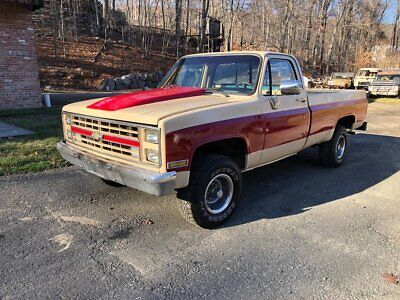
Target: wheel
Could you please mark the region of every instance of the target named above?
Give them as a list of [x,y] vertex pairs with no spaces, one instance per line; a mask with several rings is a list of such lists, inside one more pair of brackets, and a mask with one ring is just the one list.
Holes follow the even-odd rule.
[[233,160],[228,157],[217,154],[206,154],[194,162],[188,187],[182,190],[178,191],[179,205],[179,209],[183,217],[191,223],[196,224],[204,228],[211,229],[223,224],[233,213],[237,205],[240,198],[242,180],[241,171]]
[[120,184],[120,183],[109,180],[108,180],[101,178],[100,179],[107,185],[113,187],[124,187],[125,185]]
[[341,165],[345,159],[347,152],[348,145],[347,134],[344,127],[340,125],[338,125],[335,130],[334,134],[331,140],[324,143],[320,144],[319,149],[319,154],[320,162],[323,166],[332,167],[337,167]]

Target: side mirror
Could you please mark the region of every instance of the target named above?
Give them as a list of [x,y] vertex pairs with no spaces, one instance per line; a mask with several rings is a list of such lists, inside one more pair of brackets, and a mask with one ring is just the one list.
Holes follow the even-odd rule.
[[280,88],[281,94],[284,95],[299,95],[302,91],[302,85],[301,81],[297,80],[283,80],[281,83]]

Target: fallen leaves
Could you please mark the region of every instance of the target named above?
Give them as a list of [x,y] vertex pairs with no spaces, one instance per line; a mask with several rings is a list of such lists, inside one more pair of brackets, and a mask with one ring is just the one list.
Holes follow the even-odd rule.
[[392,273],[385,273],[381,275],[385,278],[385,280],[388,282],[392,284],[399,284],[400,282],[400,276],[398,275],[396,275]]
[[73,236],[69,234],[61,234],[56,236],[49,240],[55,241],[54,242],[58,244],[59,244],[60,247],[65,247],[61,249],[57,252],[62,252],[68,249],[70,246],[73,240]]

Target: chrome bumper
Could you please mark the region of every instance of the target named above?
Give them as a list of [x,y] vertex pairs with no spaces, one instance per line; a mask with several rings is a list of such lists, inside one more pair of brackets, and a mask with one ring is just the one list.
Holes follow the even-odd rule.
[[369,91],[369,94],[375,96],[397,96],[399,95],[399,91]]
[[176,172],[157,173],[135,167],[123,166],[102,160],[90,154],[84,153],[75,147],[65,143],[66,142],[62,141],[57,144],[57,148],[63,158],[71,163],[84,169],[88,172],[104,179],[113,181],[156,196],[161,196],[173,193],[175,189],[176,177]]

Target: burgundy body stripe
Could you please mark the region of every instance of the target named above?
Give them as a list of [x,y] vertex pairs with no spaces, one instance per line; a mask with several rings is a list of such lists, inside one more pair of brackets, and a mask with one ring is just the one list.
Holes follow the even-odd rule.
[[241,138],[247,143],[247,154],[265,149],[274,147],[307,137],[310,129],[310,135],[333,129],[340,118],[353,115],[356,117],[356,121],[365,119],[367,103],[366,99],[361,99],[347,102],[343,106],[343,103],[334,103],[311,106],[311,108],[302,108],[257,115],[232,119],[210,123],[187,128],[166,134],[166,162],[189,159],[189,166],[178,169],[181,171],[190,170],[190,164],[195,150],[200,146],[207,143],[235,137]]
[[[247,153],[251,153],[263,150],[265,147],[269,148],[299,139],[307,135],[309,114],[307,108],[300,108],[291,110],[276,112],[220,121],[187,128],[166,134],[166,154],[167,162],[188,159],[190,164],[195,150],[200,146],[209,142],[232,138],[241,138],[247,143]],[[180,169],[181,171],[190,169],[190,167],[185,167]],[[264,142],[265,132],[267,132],[265,143]]]
[[265,141],[264,148],[270,148],[298,140],[307,137],[308,132],[309,128],[310,116],[309,110],[306,106],[305,108],[293,109],[280,112],[274,112],[265,114],[262,116],[265,121],[265,129],[266,137]]
[[367,108],[367,99],[357,99],[359,100],[346,101],[345,105],[342,102],[336,103],[323,104],[319,105],[311,106],[312,118],[311,122],[310,135],[316,134],[326,130],[330,130],[335,128],[337,122],[340,118],[353,115],[357,121],[363,120],[366,116]]

